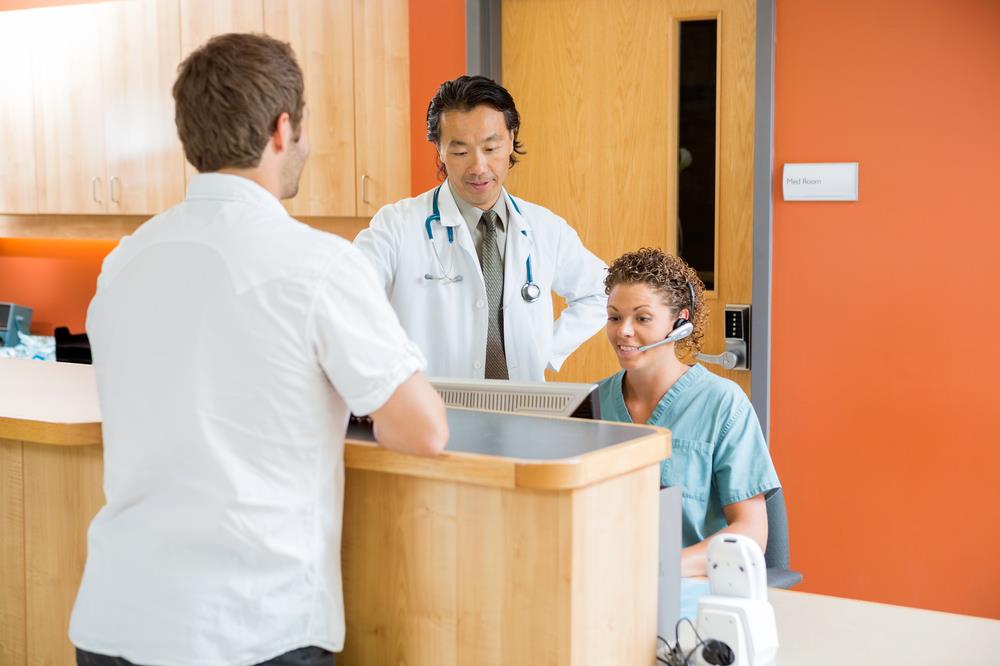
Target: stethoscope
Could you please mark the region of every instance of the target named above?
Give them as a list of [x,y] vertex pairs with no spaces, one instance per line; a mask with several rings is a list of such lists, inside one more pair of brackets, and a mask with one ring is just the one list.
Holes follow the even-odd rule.
[[[432,226],[433,222],[441,220],[438,201],[441,184],[434,191],[432,201],[432,213],[425,219],[425,229],[435,257],[442,274],[437,276],[427,273],[423,276],[425,280],[446,283],[454,283],[461,282],[464,277],[460,274],[451,274],[451,271],[446,269],[440,257],[435,242],[434,244]],[[521,295],[524,301],[531,303],[535,302],[540,298],[541,289],[533,280],[533,274],[530,253],[526,260],[526,280],[521,289]],[[446,225],[449,245],[454,243],[454,227]],[[520,209],[512,197],[507,197],[517,213],[521,214]],[[521,233],[527,236],[527,230],[521,230]],[[452,260],[455,255],[452,251]]]

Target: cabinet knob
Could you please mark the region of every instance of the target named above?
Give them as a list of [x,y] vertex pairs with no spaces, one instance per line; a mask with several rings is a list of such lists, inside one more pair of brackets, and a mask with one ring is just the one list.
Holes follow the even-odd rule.
[[94,202],[100,204],[103,202],[99,197],[99,186],[102,180],[100,177],[93,177],[92,180],[92,197]]
[[[120,203],[120,179],[116,175],[110,179],[110,196],[111,202],[116,204]],[[116,183],[119,185],[116,189]]]
[[367,186],[367,182],[369,178],[366,173],[361,176],[361,197],[362,203],[367,205],[371,203],[368,199]]

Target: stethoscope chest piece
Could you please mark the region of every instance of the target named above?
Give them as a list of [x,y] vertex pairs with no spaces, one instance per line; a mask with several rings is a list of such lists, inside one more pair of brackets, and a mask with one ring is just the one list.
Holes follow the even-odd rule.
[[540,298],[541,290],[539,286],[533,282],[527,282],[522,286],[521,293],[522,297],[526,302],[531,303],[535,302]]

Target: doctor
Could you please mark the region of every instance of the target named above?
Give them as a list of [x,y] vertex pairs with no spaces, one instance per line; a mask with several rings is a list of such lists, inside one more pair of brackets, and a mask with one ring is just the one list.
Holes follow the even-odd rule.
[[[463,76],[442,84],[427,109],[427,137],[438,149],[440,176],[447,178],[441,185],[416,197],[383,207],[354,242],[369,258],[408,336],[420,347],[428,361],[426,372],[431,376],[543,381],[546,367],[558,371],[567,356],[605,325],[607,300],[603,286],[607,266],[584,247],[575,231],[562,219],[541,206],[511,196],[502,185],[523,149],[516,136],[521,122],[512,97],[505,88],[482,76]],[[567,307],[553,323],[552,291],[566,299]]]

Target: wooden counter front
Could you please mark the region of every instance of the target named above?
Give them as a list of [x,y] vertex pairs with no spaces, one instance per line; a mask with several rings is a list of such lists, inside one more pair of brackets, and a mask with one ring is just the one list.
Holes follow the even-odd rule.
[[[447,452],[436,458],[416,458],[377,447],[365,429],[351,428],[345,447],[346,478],[342,559],[348,640],[337,664],[531,664],[652,664],[655,645],[659,461],[669,456],[669,432],[650,427],[448,409],[452,437]],[[87,525],[103,503],[99,413],[91,366],[0,360],[0,467],[2,512],[0,529],[0,664],[74,663],[66,629],[85,559]]]

